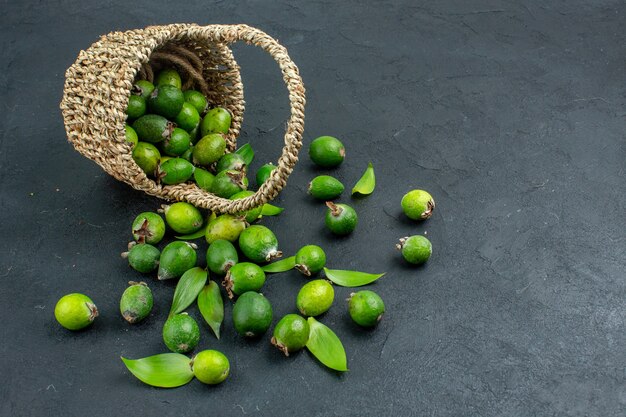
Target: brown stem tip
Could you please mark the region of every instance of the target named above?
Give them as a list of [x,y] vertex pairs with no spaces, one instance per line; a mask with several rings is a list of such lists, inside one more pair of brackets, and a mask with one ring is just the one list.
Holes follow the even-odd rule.
[[86,305],[90,311],[89,321],[91,322],[92,321],[97,317],[98,317],[99,313],[95,305],[95,304],[87,302]]
[[324,204],[330,209],[331,213],[331,215],[335,216],[339,216],[342,213],[343,209],[335,204],[331,201],[328,201]]
[[435,203],[433,199],[432,199],[427,202],[427,209],[420,215],[421,219],[427,219],[431,217],[433,213],[433,211],[435,207]]
[[296,271],[297,270],[306,276],[309,277],[311,276],[311,273],[309,269],[306,265],[298,264],[296,264],[295,267]]
[[231,278],[231,273],[232,272],[228,271],[223,281],[222,280],[222,285],[225,289],[230,300],[231,298],[231,301],[234,297],[234,294],[232,290],[233,286],[233,282]]
[[278,342],[275,337],[272,337],[270,342],[272,342],[270,343],[279,349],[279,350],[285,354],[285,356],[289,356],[289,353],[287,348],[285,345]]

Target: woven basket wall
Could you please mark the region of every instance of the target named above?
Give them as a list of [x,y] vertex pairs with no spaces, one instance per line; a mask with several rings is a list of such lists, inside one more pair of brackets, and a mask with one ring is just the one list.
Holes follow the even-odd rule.
[[[61,107],[68,139],[79,152],[99,164],[107,173],[139,190],[167,200],[184,201],[221,213],[236,213],[271,201],[282,190],[298,159],[304,125],[305,90],[296,65],[290,59],[286,49],[262,31],[245,25],[217,25],[173,24],[123,32],[114,32],[104,36],[85,51],[81,51],[76,61],[66,72],[66,80]],[[180,58],[199,66],[202,79],[187,77],[187,86],[203,91],[207,97],[210,107],[224,106],[232,113],[232,125],[226,137],[228,149],[234,151],[243,118],[244,108],[243,88],[238,66],[228,45],[239,41],[260,47],[272,56],[280,67],[289,95],[290,113],[284,138],[284,148],[270,177],[254,195],[240,200],[230,200],[218,197],[201,189],[196,184],[161,185],[148,178],[132,157],[132,148],[125,137],[126,109],[133,84],[139,74],[143,75],[161,66],[160,57],[179,53]]]

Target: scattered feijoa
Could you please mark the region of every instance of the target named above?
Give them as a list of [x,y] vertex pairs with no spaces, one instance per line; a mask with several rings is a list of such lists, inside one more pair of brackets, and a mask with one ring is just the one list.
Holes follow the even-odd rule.
[[145,282],[135,282],[131,281],[128,288],[123,292],[120,302],[120,312],[125,320],[132,324],[140,321],[146,318],[150,313],[153,307],[153,296],[151,291]]
[[403,196],[401,203],[402,208],[406,216],[414,220],[424,220],[429,218],[432,216],[435,206],[435,201],[429,193],[423,190],[412,190]]
[[340,236],[347,235],[354,231],[358,222],[357,214],[353,208],[345,204],[335,204],[329,201],[326,204],[328,208],[325,219],[325,223],[328,229],[333,233]]
[[223,284],[228,294],[229,298],[233,299],[235,295],[240,295],[249,291],[259,291],[265,282],[266,277],[264,271],[256,264],[249,262],[241,262],[234,265],[228,270],[224,279]]
[[141,273],[149,273],[154,271],[158,266],[160,255],[159,249],[154,246],[147,243],[133,244],[136,242],[132,242],[129,246],[129,251],[122,253],[122,257],[127,259],[131,267]]
[[325,168],[330,168],[338,166],[343,162],[345,155],[345,147],[338,139],[330,136],[321,136],[312,141],[309,150],[309,155],[312,161],[319,166]]
[[191,366],[195,377],[204,384],[214,385],[223,382],[228,377],[230,369],[230,365],[226,356],[221,352],[214,350],[204,350],[195,355],[191,362]]
[[319,272],[323,269],[326,263],[326,255],[322,248],[316,245],[307,245],[298,250],[295,256],[295,261],[296,263],[295,268],[300,272],[306,276],[310,276]]
[[317,199],[327,201],[339,197],[344,190],[344,185],[334,177],[326,175],[321,175],[312,179],[309,185],[308,191],[310,195]]
[[260,293],[250,291],[240,295],[233,307],[232,314],[234,326],[236,330],[240,335],[248,337],[256,337],[265,333],[271,325],[273,315],[273,311],[270,302]]
[[267,227],[260,225],[252,225],[242,231],[239,237],[239,246],[242,252],[247,258],[256,263],[264,263],[282,257],[282,252],[278,250],[278,241],[274,233]]
[[317,279],[309,282],[301,288],[297,296],[296,305],[301,314],[305,316],[317,316],[327,311],[331,306],[334,300],[334,289],[329,281],[322,279]]
[[363,290],[350,294],[349,303],[349,313],[354,322],[363,327],[373,327],[381,320],[385,309],[384,303],[380,296],[374,292],[369,290]]
[[212,242],[209,246],[206,253],[206,260],[208,269],[215,274],[222,275],[226,274],[230,268],[232,268],[238,261],[238,254],[236,249],[232,243],[226,240],[219,239]]
[[287,314],[277,323],[274,329],[273,336],[271,339],[271,343],[287,356],[291,353],[298,351],[305,347],[309,337],[309,326],[307,320],[296,314]]
[[235,242],[246,227],[247,224],[243,216],[239,216],[227,214],[223,214],[210,221],[207,226],[205,238],[208,243],[211,244],[220,238],[231,242]]
[[186,313],[182,313],[178,314],[175,314],[166,321],[163,328],[163,339],[167,347],[172,351],[178,353],[186,353],[192,350],[197,346],[200,337],[200,333],[198,325],[195,319]]
[[139,243],[147,243],[153,245],[158,244],[164,236],[165,232],[165,223],[159,214],[152,212],[141,212],[134,220],[132,224],[132,234],[134,239]]
[[203,222],[203,218],[200,210],[191,204],[186,202],[177,202],[170,205],[163,206],[163,210],[165,214],[165,218],[168,225],[176,232],[182,234],[189,234],[198,231],[202,226]]
[[183,275],[188,270],[192,268],[196,265],[197,255],[195,250],[197,246],[191,243],[182,241],[174,241],[165,246],[162,251],[159,262],[158,275],[158,280],[163,280],[177,278]]
[[86,295],[78,293],[74,293],[63,296],[58,302],[55,307],[54,312],[56,320],[65,328],[71,330],[80,330],[90,325],[98,315],[98,311],[92,300]]
[[432,244],[427,238],[421,235],[414,235],[408,237],[402,238],[396,246],[401,251],[402,255],[407,262],[417,265],[425,263],[430,257],[432,253]]

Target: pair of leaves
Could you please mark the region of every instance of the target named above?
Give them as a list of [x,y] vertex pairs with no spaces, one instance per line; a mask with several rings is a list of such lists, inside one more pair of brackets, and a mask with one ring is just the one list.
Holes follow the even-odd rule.
[[366,170],[362,176],[355,185],[352,190],[352,195],[359,194],[363,195],[367,195],[371,194],[374,190],[376,184],[374,171],[372,162],[370,162]]
[[344,372],[348,371],[347,364],[347,360],[345,350],[338,336],[329,328],[312,317],[308,317],[307,321],[310,329],[309,334],[309,338],[306,345],[307,349],[324,365],[331,369]]
[[209,281],[208,285],[203,288],[198,295],[197,299],[198,307],[203,317],[219,340],[220,337],[220,329],[224,316],[224,308],[222,296],[218,284],[213,281]]
[[295,266],[295,256],[291,256],[275,262],[266,265],[261,268],[264,272],[269,273],[275,273],[284,272],[293,269]]
[[186,384],[192,380],[194,375],[190,365],[190,360],[187,356],[177,353],[165,353],[134,360],[120,357],[129,371],[136,377],[143,382],[149,385],[164,388],[172,388],[181,386]]
[[384,273],[378,274],[374,274],[357,271],[341,270],[332,270],[325,267],[324,269],[326,277],[335,284],[346,287],[356,287],[370,284],[386,274]]

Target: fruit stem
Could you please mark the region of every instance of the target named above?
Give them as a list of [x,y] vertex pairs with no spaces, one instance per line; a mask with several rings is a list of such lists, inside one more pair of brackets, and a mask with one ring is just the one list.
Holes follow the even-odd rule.
[[331,210],[331,214],[336,217],[337,216],[338,216],[342,213],[343,209],[335,204],[331,201],[328,201],[324,204]]

